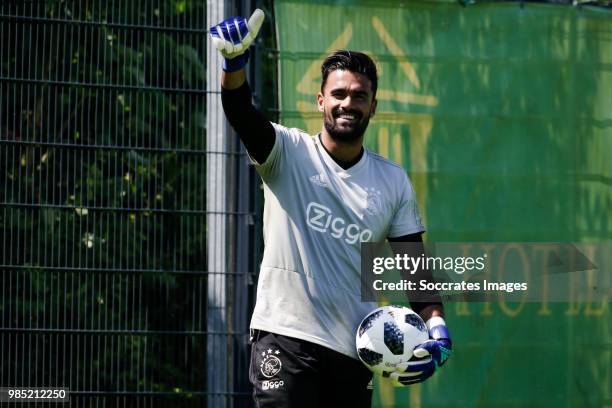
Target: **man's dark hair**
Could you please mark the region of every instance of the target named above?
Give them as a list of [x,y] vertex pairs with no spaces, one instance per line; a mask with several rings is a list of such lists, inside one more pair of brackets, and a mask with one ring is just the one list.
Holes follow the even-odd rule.
[[322,93],[328,76],[332,71],[339,70],[344,70],[365,75],[371,82],[372,91],[374,96],[376,95],[377,87],[377,72],[376,67],[372,59],[364,53],[346,50],[337,50],[326,57],[321,66],[322,79],[321,88]]

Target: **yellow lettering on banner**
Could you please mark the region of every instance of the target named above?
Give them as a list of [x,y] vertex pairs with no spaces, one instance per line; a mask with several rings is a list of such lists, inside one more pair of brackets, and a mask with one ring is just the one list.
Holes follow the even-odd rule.
[[[493,311],[492,304],[489,300],[483,304],[483,308],[481,311],[480,315],[489,317],[493,315]],[[482,245],[482,251],[484,254],[490,254],[494,249],[495,245],[491,244],[486,245]],[[486,267],[487,263],[485,263],[485,267],[484,274],[486,280],[489,281],[490,274],[490,270]],[[489,259],[492,257],[489,255]],[[489,295],[487,292],[487,298]]]
[[[500,292],[499,297],[500,297],[499,306],[503,313],[508,316],[510,317],[514,317],[518,316],[524,307],[525,303],[525,300],[521,301],[517,307],[513,309],[513,308],[509,307],[504,297],[505,296],[504,292]],[[525,296],[523,293],[523,297]]]
[[550,272],[548,268],[548,264],[547,261],[549,256],[553,251],[554,246],[549,245],[535,245],[533,249],[535,257],[541,252],[543,261],[542,262],[541,278],[542,280],[542,291],[541,306],[536,315],[543,316],[548,316],[552,314],[552,313],[549,307],[549,276]]
[[492,305],[490,301],[486,301],[483,305],[483,309],[481,311],[480,315],[489,317],[493,315],[493,310]]
[[[593,289],[596,284],[595,275],[597,273],[601,273],[601,271],[597,269],[598,270],[590,270],[586,272],[587,284],[588,289],[587,296],[586,306],[584,312],[585,316],[603,316],[607,308],[608,302],[608,297],[607,295],[602,299],[597,308],[594,308],[593,303]],[[583,248],[583,252],[588,259],[595,259],[595,245],[589,245]]]
[[594,308],[592,297],[593,295],[593,291],[592,289],[595,284],[595,280],[594,276],[598,271],[591,270],[586,272],[587,276],[587,284],[589,288],[587,294],[587,300],[585,310],[584,312],[585,316],[600,316],[604,315],[607,308],[608,302],[607,296],[599,302],[599,306],[596,308]]
[[470,310],[469,310],[468,306],[468,302],[455,302],[455,314],[458,316],[471,316]]
[[[529,282],[529,265],[527,256],[524,250],[521,246],[513,244],[505,247],[500,257],[498,273],[498,282],[504,282],[503,278],[503,274],[505,267],[504,261],[508,252],[512,249],[516,250],[520,257],[523,267],[522,269],[523,273],[523,282]],[[526,293],[522,293],[522,299],[518,306],[513,309],[508,306],[505,300],[505,292],[499,292],[499,306],[503,313],[510,317],[516,317],[522,310],[525,304]]]
[[[457,317],[458,316],[469,316],[471,315],[470,311],[468,307],[468,302],[457,302],[455,308]],[[462,246],[463,254],[465,256],[469,255],[469,251],[470,245],[466,244],[466,245]],[[465,279],[465,274],[464,277]]]
[[568,316],[576,316],[579,314],[581,306],[581,302],[578,300],[576,298],[575,288],[577,279],[577,273],[570,273],[568,283],[569,281],[569,291],[568,308],[565,313]]

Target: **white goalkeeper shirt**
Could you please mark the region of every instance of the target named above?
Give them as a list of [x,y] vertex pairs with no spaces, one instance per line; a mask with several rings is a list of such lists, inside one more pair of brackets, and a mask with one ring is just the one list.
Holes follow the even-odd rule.
[[250,327],[312,342],[356,358],[355,341],[356,329],[363,317],[377,306],[375,302],[361,302],[360,297],[360,242],[378,241],[424,231],[417,207],[413,188],[403,168],[366,149],[358,163],[345,170],[336,163],[323,147],[318,136],[313,137],[297,129],[290,129],[274,123],[276,135],[275,144],[266,161],[260,164],[253,162],[264,183],[264,253],[258,282],[256,303]]

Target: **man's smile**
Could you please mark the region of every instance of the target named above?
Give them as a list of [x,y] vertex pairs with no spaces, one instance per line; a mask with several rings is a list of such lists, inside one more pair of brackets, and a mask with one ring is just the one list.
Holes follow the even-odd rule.
[[358,121],[361,119],[361,115],[355,112],[340,112],[334,114],[334,117],[337,121],[342,122],[353,123]]

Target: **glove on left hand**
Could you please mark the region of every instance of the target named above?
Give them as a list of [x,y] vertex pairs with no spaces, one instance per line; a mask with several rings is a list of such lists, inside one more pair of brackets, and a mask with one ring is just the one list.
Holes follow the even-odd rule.
[[413,353],[414,357],[407,362],[403,371],[391,373],[389,376],[394,386],[400,387],[422,382],[432,376],[437,368],[443,365],[450,356],[452,352],[452,343],[449,332],[442,317],[435,317],[428,320],[427,325],[429,329],[429,333],[430,339],[416,347]]
[[209,30],[214,45],[224,57],[224,62],[223,69],[228,72],[233,72],[242,69],[248,61],[249,54],[248,49],[251,44],[256,37],[263,23],[265,16],[262,10],[256,9],[248,21],[242,17],[232,17],[224,20]]

